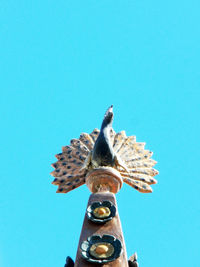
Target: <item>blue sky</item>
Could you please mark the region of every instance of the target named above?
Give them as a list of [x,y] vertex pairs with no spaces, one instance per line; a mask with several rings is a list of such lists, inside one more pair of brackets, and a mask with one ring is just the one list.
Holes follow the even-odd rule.
[[137,251],[139,263],[141,267],[199,266],[200,211],[199,204],[199,118],[200,114],[199,101],[200,72],[199,67],[200,58],[199,49],[200,38],[199,15],[199,1],[171,0],[165,2],[156,0],[91,1],[67,0],[49,1],[1,0],[0,7],[0,84],[1,93],[0,102],[1,125],[0,138],[1,142],[0,217],[0,266],[5,267],[58,267],[63,266],[67,255],[75,257],[84,214],[89,195],[88,189],[84,186],[67,194],[56,194],[56,186],[50,184],[53,178],[49,174],[52,170],[50,164],[56,161],[54,155],[60,152],[62,146],[69,144],[70,139],[78,137],[81,132],[89,132],[100,126],[105,110],[113,103],[115,116],[113,126],[115,131],[126,130],[128,135],[136,135],[138,141],[147,143],[146,148],[154,152],[153,158],[158,161],[156,167],[160,172],[157,185],[153,186],[153,194],[142,194],[125,185],[117,195],[118,205],[127,249],[128,257]]

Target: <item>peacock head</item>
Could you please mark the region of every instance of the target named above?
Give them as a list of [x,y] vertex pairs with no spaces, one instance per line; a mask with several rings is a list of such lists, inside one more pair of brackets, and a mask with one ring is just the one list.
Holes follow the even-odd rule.
[[108,126],[112,127],[113,117],[114,117],[113,110],[113,105],[111,105],[107,110],[104,116],[104,117],[101,128],[104,128]]

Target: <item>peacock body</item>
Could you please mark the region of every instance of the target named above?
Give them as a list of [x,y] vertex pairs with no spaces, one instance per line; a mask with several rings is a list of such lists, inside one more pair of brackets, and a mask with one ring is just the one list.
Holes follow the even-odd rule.
[[82,133],[78,139],[72,139],[69,146],[62,147],[62,153],[57,154],[56,157],[58,161],[51,165],[56,169],[51,173],[55,178],[53,184],[58,186],[57,193],[66,193],[84,184],[87,173],[93,169],[99,168],[104,166],[114,168],[121,174],[123,181],[140,192],[145,193],[149,193],[153,191],[150,185],[158,183],[154,177],[159,172],[153,167],[157,162],[150,157],[154,154],[150,151],[145,149],[145,143],[136,142],[136,136],[126,136],[125,130],[117,133],[115,133],[112,127],[113,113],[111,106],[106,113],[100,130],[96,128],[90,134],[86,133]]

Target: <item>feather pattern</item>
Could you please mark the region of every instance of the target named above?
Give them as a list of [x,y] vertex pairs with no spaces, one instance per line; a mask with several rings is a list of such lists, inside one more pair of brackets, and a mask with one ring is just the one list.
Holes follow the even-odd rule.
[[151,159],[146,159],[148,160],[135,161],[135,160],[127,162],[126,163],[129,169],[130,167],[130,169],[133,168],[141,167],[148,168],[153,167],[157,162],[155,160]]
[[85,180],[83,176],[82,179],[80,177],[76,177],[76,179],[68,182],[62,183],[64,184],[59,184],[57,191],[57,193],[66,193],[76,188],[77,188],[85,183]]
[[126,136],[125,131],[120,131],[122,132],[117,133],[114,138],[113,149],[114,149],[117,154],[119,150],[123,144],[123,143],[126,139]]
[[[157,162],[151,158],[152,152],[144,149],[146,143],[140,142],[136,142],[136,136],[126,136],[125,130],[115,134],[114,129],[111,129],[110,136],[110,141],[115,154],[118,159],[116,164],[113,168],[117,169],[121,174],[123,181],[140,192],[144,193],[148,193],[152,192],[150,185],[158,183],[154,177],[159,172],[153,168],[152,168]],[[56,169],[51,173],[55,178],[53,184],[58,186],[57,193],[66,193],[84,184],[86,175],[89,170],[82,168],[85,162],[89,157],[99,134],[99,129],[95,128],[90,134],[82,133],[78,139],[72,139],[69,146],[64,146],[62,149],[62,153],[57,154],[56,157],[59,160],[51,165]],[[118,165],[121,161],[124,165]]]
[[150,193],[152,192],[152,188],[148,184],[141,181],[134,180],[129,178],[124,178],[124,182],[126,183],[140,192],[145,193]]
[[156,184],[157,182],[158,181],[154,178],[152,176],[138,173],[134,174],[130,173],[129,174],[127,173],[123,173],[121,172],[122,177],[127,178],[131,178],[129,179],[141,181],[150,185],[152,184]]
[[90,132],[90,135],[94,142],[94,144],[99,134],[100,130],[96,128],[95,128],[91,134]]
[[94,144],[94,142],[92,138],[89,134],[85,133],[82,133],[80,136],[79,140],[80,138],[80,140],[88,149],[90,152],[93,148]]

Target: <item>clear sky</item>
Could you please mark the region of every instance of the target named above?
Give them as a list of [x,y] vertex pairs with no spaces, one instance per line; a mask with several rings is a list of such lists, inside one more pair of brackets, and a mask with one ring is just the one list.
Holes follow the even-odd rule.
[[100,126],[105,110],[113,103],[115,116],[113,126],[115,131],[126,130],[128,135],[136,135],[138,141],[147,143],[146,148],[154,152],[153,158],[159,162],[155,167],[160,171],[157,185],[153,186],[153,194],[141,194],[125,184],[117,196],[118,205],[127,248],[128,257],[137,251],[140,267],[199,267],[200,211],[199,202],[200,181],[199,172],[199,126],[200,106],[199,102],[200,72],[199,65],[200,59],[199,48],[200,40],[199,1],[173,0],[164,1],[152,0],[59,0],[55,1],[0,0],[0,118],[1,122],[0,141],[1,152],[0,207],[0,267],[57,267],[64,266],[65,258],[69,254],[74,260],[76,252],[89,192],[85,185],[67,194],[56,194],[56,187],[50,183],[54,179],[48,174],[53,170],[50,164],[56,161],[54,155],[60,152],[62,146],[69,144],[70,139],[78,137],[81,132],[89,132]]

